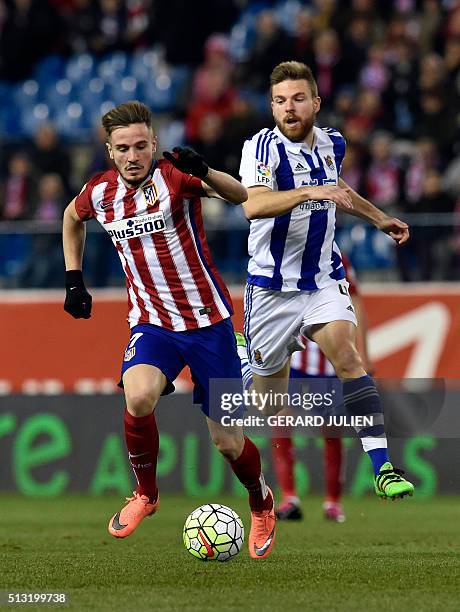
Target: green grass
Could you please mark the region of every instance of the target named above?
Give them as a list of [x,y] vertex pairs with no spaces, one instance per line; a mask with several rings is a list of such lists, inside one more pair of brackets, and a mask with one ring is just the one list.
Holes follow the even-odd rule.
[[[348,611],[398,610],[443,611],[458,610],[459,560],[459,497],[444,497],[427,500],[415,499],[384,503],[374,498],[346,500],[347,522],[341,525],[326,523],[321,515],[319,498],[310,498],[304,502],[305,520],[301,523],[280,523],[273,553],[267,560],[254,561],[249,558],[246,546],[238,558],[226,563],[201,562],[189,556],[182,543],[182,526],[188,512],[206,501],[226,503],[240,513],[248,531],[249,520],[246,502],[225,496],[216,500],[194,499],[165,495],[159,513],[142,524],[134,535],[125,540],[113,540],[106,531],[107,519],[121,506],[119,498],[96,498],[73,496],[52,500],[2,495],[0,499],[0,591],[68,592],[71,601],[66,610],[217,610]],[[27,609],[44,609],[28,605]]]

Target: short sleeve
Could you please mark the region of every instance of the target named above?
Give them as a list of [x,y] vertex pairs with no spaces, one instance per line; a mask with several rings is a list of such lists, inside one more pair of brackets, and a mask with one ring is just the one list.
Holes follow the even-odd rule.
[[241,183],[246,187],[265,186],[272,190],[276,190],[277,188],[275,172],[279,162],[276,146],[274,142],[275,135],[269,131],[265,131],[258,134],[250,140],[246,141],[243,147],[240,168]]
[[90,183],[86,183],[79,194],[75,199],[75,208],[78,215],[82,221],[86,221],[90,219],[95,217],[95,214],[92,202],[91,196],[92,190],[92,186]]
[[206,191],[203,189],[201,179],[189,174],[182,173],[181,189],[181,193],[182,197],[188,198],[199,197],[206,197]]
[[346,143],[345,139],[341,133],[334,128],[326,127],[321,129],[328,135],[332,142],[338,177],[340,176],[342,164],[345,155],[346,149]]

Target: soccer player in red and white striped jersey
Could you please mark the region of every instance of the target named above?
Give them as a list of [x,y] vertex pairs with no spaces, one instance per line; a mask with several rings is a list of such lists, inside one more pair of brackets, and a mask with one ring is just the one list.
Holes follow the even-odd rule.
[[230,296],[213,264],[206,241],[201,214],[201,197],[217,196],[240,205],[247,197],[246,189],[231,176],[208,167],[203,158],[190,149],[175,148],[175,155],[166,152],[163,159],[155,160],[157,142],[153,130],[150,110],[142,103],[135,101],[116,106],[101,119],[107,135],[107,148],[116,168],[97,175],[89,181],[67,208],[64,215],[63,236],[66,271],[66,311],[76,318],[90,318],[92,300],[83,283],[82,264],[86,221],[94,217],[109,234],[120,258],[125,273],[128,296],[128,321],[131,328],[131,337],[125,352],[122,367],[122,380],[127,404],[124,419],[125,435],[129,458],[138,483],[137,489],[124,508],[110,519],[109,532],[118,539],[130,535],[143,519],[157,510],[159,499],[156,477],[159,436],[153,411],[160,397],[174,390],[173,382],[183,368],[189,365],[195,386],[194,401],[202,405],[212,439],[248,491],[252,522],[249,540],[250,553],[253,558],[264,558],[270,553],[275,535],[275,519],[272,493],[265,483],[261,469],[259,451],[239,427],[224,427],[210,404],[208,383],[212,379],[241,379],[240,364],[231,320],[232,308]]
[[[282,495],[281,501],[277,509],[277,518],[295,520],[302,517],[299,498],[296,491],[294,473],[294,450],[291,436],[284,435],[280,437],[273,437],[272,451],[274,468]],[[326,488],[326,496],[323,506],[325,518],[338,522],[343,522],[345,518],[341,504],[343,481],[344,450],[341,437],[324,437],[324,461]],[[290,378],[324,378],[336,376],[333,366],[321,351],[316,343],[304,337],[303,341],[306,346],[305,350],[294,352],[291,357],[290,370]],[[357,335],[357,347],[360,353],[367,372],[372,373],[373,369],[368,356],[366,339],[367,327],[367,321],[360,294],[355,272],[347,257],[342,252],[342,258],[347,280],[349,284],[348,290],[353,303],[358,322]]]

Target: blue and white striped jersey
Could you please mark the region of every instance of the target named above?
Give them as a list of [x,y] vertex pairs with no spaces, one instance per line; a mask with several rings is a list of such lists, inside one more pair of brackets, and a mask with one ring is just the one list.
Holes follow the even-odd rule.
[[[334,202],[323,200],[303,202],[287,213],[277,217],[251,220],[248,248],[250,257],[248,268],[248,283],[277,291],[313,290],[323,288],[345,277],[340,251],[334,239],[335,229],[336,206]],[[265,186],[273,190],[284,191],[303,186],[337,185],[345,149],[345,140],[339,132],[331,128],[314,128],[313,150],[305,143],[290,142],[276,126],[273,130],[263,129],[244,144],[240,169],[243,186]]]

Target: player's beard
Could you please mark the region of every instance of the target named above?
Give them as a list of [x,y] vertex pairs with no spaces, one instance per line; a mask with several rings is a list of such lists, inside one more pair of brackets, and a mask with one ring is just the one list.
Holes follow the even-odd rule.
[[149,174],[152,167],[151,163],[148,170],[140,176],[134,177],[130,176],[127,169],[122,169],[117,166],[118,172],[122,177],[124,182],[131,188],[137,187],[145,181]]
[[289,124],[284,121],[275,121],[278,128],[284,136],[292,142],[304,142],[311,131],[314,125],[316,114],[314,113],[309,117],[303,120],[296,116],[295,117],[300,124],[294,128],[289,128]]

